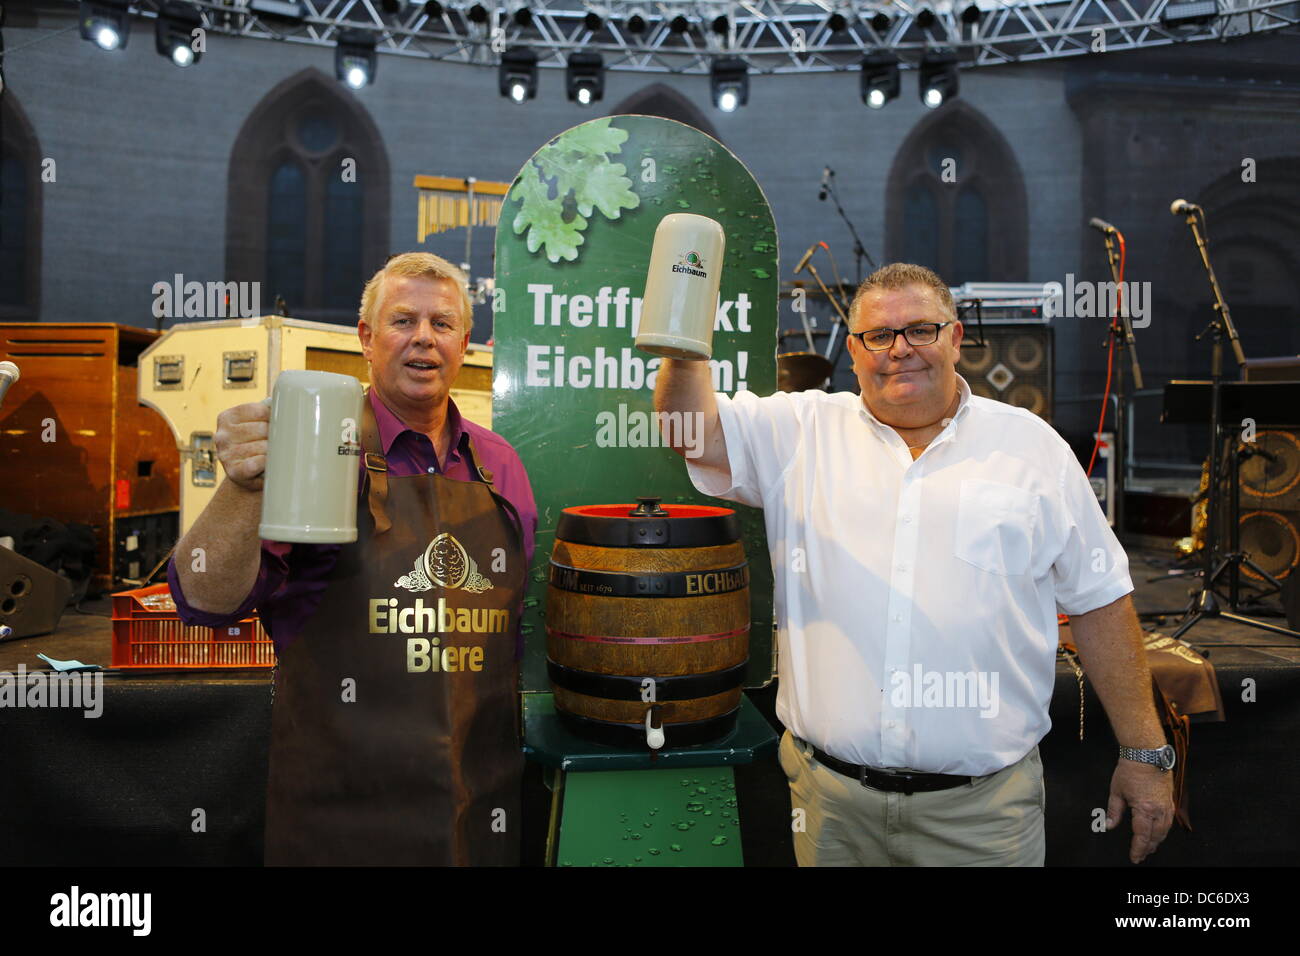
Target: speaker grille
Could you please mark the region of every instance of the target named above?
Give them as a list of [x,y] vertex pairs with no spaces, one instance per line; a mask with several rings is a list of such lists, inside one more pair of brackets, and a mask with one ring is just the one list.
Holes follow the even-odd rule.
[[1000,401],[1026,409],[1050,422],[1053,414],[1053,355],[1052,328],[1042,325],[1001,325],[985,323],[983,331],[984,346],[971,344],[979,334],[978,325],[966,324],[967,337],[963,343],[956,370],[967,380],[973,395]]
[[1283,430],[1266,430],[1258,433],[1252,443],[1243,443],[1242,447],[1264,453],[1253,455],[1242,463],[1240,474],[1243,507],[1295,510],[1300,510],[1300,437],[1296,432]]

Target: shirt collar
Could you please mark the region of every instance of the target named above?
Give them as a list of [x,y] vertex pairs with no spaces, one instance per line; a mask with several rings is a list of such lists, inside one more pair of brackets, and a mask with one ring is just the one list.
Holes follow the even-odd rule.
[[[959,373],[956,377],[959,395],[959,403],[958,408],[952,419],[953,422],[959,422],[969,414],[972,394],[968,384]],[[880,422],[869,409],[864,398],[860,398],[860,416],[875,427],[893,433],[892,427]]]
[[[414,435],[423,435],[408,427],[381,399],[372,387],[369,391],[371,404],[375,414],[383,455],[388,456],[391,452],[392,445],[403,432],[410,432]],[[449,459],[459,457],[458,451],[467,435],[461,414],[453,400],[449,396],[447,413],[451,432]]]

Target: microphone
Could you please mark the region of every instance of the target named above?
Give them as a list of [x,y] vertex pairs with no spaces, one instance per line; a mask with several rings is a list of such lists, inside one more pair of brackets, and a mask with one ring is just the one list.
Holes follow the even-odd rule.
[[1089,226],[1096,229],[1105,234],[1113,234],[1118,231],[1113,225],[1097,217],[1094,217],[1089,220]]
[[11,385],[20,378],[20,373],[17,365],[9,361],[4,361],[0,363],[0,402],[2,402],[6,393]]
[[828,166],[823,169],[822,179],[820,183],[819,200],[823,201],[826,199],[829,187],[829,180],[834,175],[832,170]]
[[1180,198],[1173,201],[1170,207],[1170,212],[1175,215],[1189,214],[1195,211],[1201,211],[1201,207],[1197,205]]
[[794,270],[793,274],[797,275],[806,268],[815,251],[821,243],[817,242],[812,245],[803,256]]

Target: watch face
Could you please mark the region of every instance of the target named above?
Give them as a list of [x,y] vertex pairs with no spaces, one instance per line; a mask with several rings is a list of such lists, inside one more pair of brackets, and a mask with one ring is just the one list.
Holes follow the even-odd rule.
[[1176,758],[1174,748],[1170,745],[1166,745],[1157,751],[1160,760],[1160,764],[1166,771],[1174,767]]

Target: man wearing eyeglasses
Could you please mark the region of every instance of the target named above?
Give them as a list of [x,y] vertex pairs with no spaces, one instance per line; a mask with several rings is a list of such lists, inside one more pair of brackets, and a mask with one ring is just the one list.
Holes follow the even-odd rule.
[[1049,728],[1048,708],[1054,683],[1058,608],[1069,614],[1081,658],[1109,716],[1121,749],[1110,784],[1107,829],[1132,812],[1131,861],[1140,862],[1160,844],[1173,820],[1171,758],[1154,707],[1126,558],[1068,444],[1048,425],[1028,411],[974,396],[955,369],[963,334],[947,285],[928,268],[894,263],[867,277],[851,304],[849,348],[862,393],[713,394],[707,363],[665,359],[656,381],[656,409],[703,413],[704,454],[686,463],[699,491],[764,509],[775,575],[780,677],[777,714],[786,727],[779,758],[791,787],[799,865],[1043,865],[1045,792],[1037,745]]

